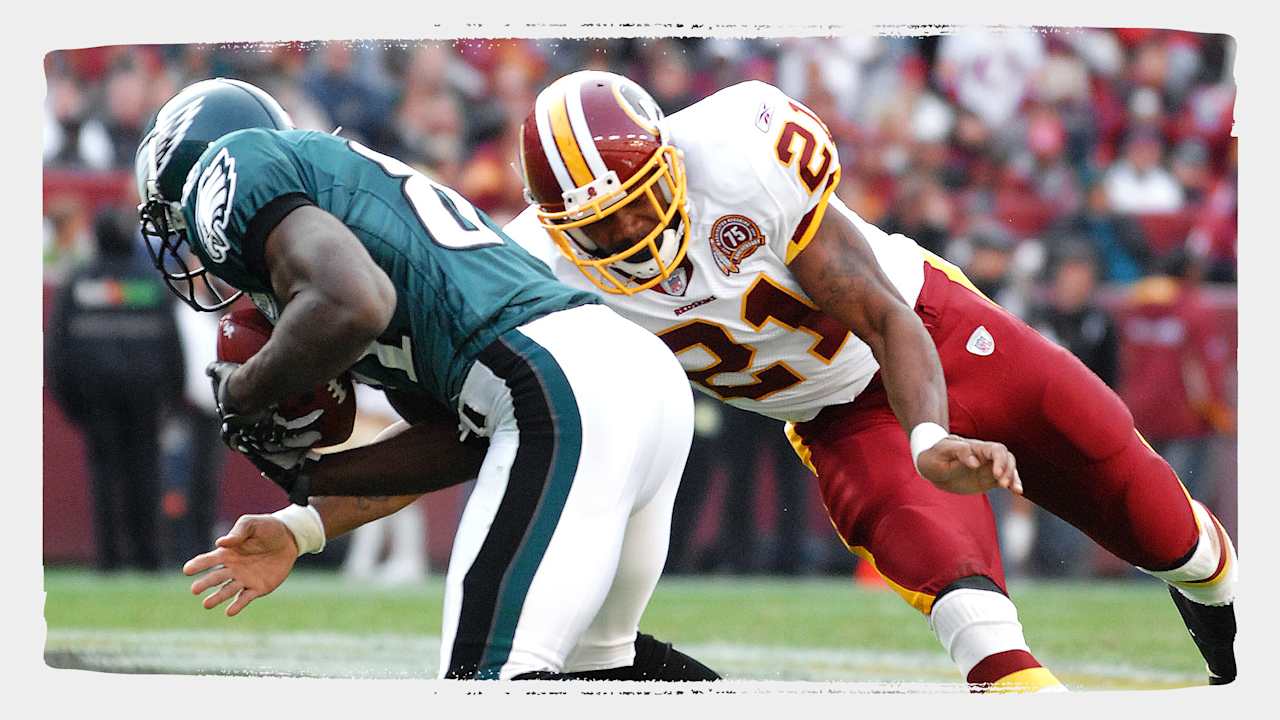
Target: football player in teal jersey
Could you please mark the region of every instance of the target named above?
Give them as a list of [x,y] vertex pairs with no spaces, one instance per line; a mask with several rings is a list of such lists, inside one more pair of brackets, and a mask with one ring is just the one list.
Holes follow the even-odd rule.
[[[240,294],[223,293],[210,276],[248,295],[276,326],[270,340],[247,363],[209,366],[226,440],[289,492],[294,504],[272,515],[244,516],[214,550],[187,563],[196,595],[210,589],[206,609],[230,600],[231,615],[282,583],[299,554],[322,550],[326,539],[405,506],[419,492],[477,475],[456,535],[446,582],[440,672],[446,678],[716,679],[714,672],[636,630],[665,560],[671,510],[692,433],[692,401],[680,365],[660,341],[598,304],[592,295],[565,287],[462,196],[399,161],[335,135],[295,130],[286,112],[267,93],[247,83],[219,78],[190,85],[164,105],[140,145],[135,163],[143,232],[153,259],[172,289],[195,310],[221,310]],[[439,450],[440,467],[403,467],[422,455],[398,449],[416,430],[403,422],[365,452],[367,495],[407,494],[372,499],[307,493],[324,464],[297,441],[304,428],[285,427],[273,416],[274,403],[348,370],[359,380],[385,389],[405,416],[427,430],[420,441]],[[450,448],[440,435],[460,431],[489,441],[483,457]],[[383,471],[396,482],[377,483]]]

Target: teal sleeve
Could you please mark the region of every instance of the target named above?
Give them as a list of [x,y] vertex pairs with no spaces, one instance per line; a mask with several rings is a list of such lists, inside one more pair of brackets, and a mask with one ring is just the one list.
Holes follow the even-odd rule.
[[238,289],[263,292],[271,289],[263,258],[265,237],[286,214],[300,205],[313,203],[298,166],[293,157],[271,131],[254,129],[233,133],[212,144],[204,153],[188,181],[183,204],[193,248],[209,270]]

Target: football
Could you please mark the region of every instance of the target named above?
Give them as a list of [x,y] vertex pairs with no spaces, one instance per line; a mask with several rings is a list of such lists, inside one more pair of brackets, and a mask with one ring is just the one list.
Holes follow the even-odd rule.
[[[356,403],[353,382],[349,372],[344,372],[341,376],[316,386],[310,391],[286,398],[279,403],[277,412],[287,420],[300,418],[318,409],[324,411],[319,419],[317,428],[322,438],[312,447],[325,447],[340,444],[351,436],[355,419]],[[220,361],[244,363],[262,348],[271,336],[273,325],[254,306],[230,311],[221,317],[218,325],[217,356]]]

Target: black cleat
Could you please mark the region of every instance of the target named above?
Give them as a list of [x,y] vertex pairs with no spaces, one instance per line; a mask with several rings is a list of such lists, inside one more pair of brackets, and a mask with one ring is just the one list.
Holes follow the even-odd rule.
[[1168,589],[1189,633],[1207,664],[1210,685],[1223,685],[1233,682],[1236,676],[1236,665],[1233,647],[1236,630],[1236,623],[1233,603],[1222,606],[1209,606],[1196,603],[1187,598],[1171,584]]

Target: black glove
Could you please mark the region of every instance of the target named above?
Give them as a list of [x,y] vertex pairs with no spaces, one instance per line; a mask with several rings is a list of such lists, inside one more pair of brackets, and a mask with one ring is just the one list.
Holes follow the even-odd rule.
[[256,452],[271,455],[310,448],[322,437],[313,427],[324,410],[317,410],[305,417],[287,420],[275,412],[275,406],[253,413],[241,413],[228,406],[229,379],[241,364],[216,360],[207,367],[206,372],[211,379],[216,409],[221,422],[221,432],[224,442],[234,450],[244,453]]
[[295,421],[287,421],[270,408],[253,414],[239,413],[228,407],[227,394],[229,378],[241,364],[216,360],[207,367],[206,372],[211,379],[216,409],[220,419],[222,439],[231,448],[245,455],[260,471],[262,475],[284,489],[292,503],[307,506],[311,480],[304,467],[319,460],[320,456],[308,449],[321,437],[318,431],[302,431],[297,428],[309,426],[317,418],[305,418]]
[[222,440],[234,450],[245,452],[246,440],[265,440],[265,437],[253,437],[262,435],[262,424],[269,414],[266,410],[251,414],[239,413],[230,408],[228,400],[229,380],[232,375],[242,364],[217,360],[206,367],[206,374],[210,377],[215,401],[215,408],[220,420]]
[[255,452],[246,452],[242,453],[260,470],[262,476],[276,484],[286,492],[291,503],[304,506],[308,505],[312,487],[309,468],[321,460],[320,454],[304,450],[284,454],[266,455]]

